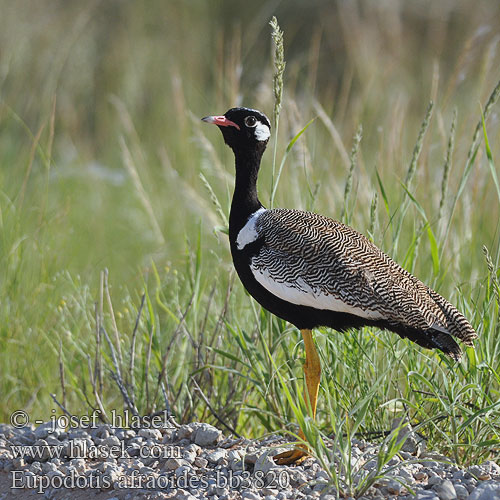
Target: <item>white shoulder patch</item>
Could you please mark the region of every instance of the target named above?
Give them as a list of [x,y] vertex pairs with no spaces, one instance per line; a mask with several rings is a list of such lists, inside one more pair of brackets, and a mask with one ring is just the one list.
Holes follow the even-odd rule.
[[384,318],[380,312],[371,310],[366,310],[359,307],[353,306],[334,296],[312,287],[300,277],[293,282],[283,282],[275,280],[270,276],[268,271],[261,271],[249,265],[255,278],[262,286],[274,295],[281,299],[293,304],[311,307],[322,310],[328,310],[336,312],[348,313],[362,318],[375,320]]
[[267,210],[264,208],[260,208],[250,216],[247,222],[239,232],[236,241],[237,246],[238,250],[242,250],[245,246],[254,241],[258,238],[258,234],[255,227],[258,217]]
[[255,129],[255,138],[259,141],[264,141],[270,138],[270,130],[268,126],[259,121],[258,121],[256,126]]

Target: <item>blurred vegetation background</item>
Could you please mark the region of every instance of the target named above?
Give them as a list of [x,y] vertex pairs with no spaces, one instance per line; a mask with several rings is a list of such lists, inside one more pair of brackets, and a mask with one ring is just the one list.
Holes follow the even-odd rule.
[[[212,406],[238,429],[274,428],[277,422],[257,417],[248,408],[263,408],[287,420],[290,408],[274,393],[271,373],[259,393],[245,387],[249,371],[240,334],[257,344],[263,331],[292,378],[300,366],[296,331],[258,311],[234,277],[221,212],[227,216],[232,192],[233,158],[216,129],[204,127],[199,118],[239,105],[258,108],[272,116],[273,49],[268,22],[276,14],[285,35],[285,91],[277,153],[281,159],[290,140],[311,118],[318,117],[289,154],[275,205],[311,209],[336,218],[343,218],[463,309],[490,347],[488,363],[496,357],[495,338],[498,305],[492,301],[491,284],[498,272],[499,198],[490,167],[500,153],[498,106],[493,109],[486,125],[492,157],[489,163],[482,144],[468,176],[463,173],[480,111],[500,78],[500,3],[492,0],[276,1],[89,1],[1,1],[0,6],[0,351],[2,405],[0,421],[7,421],[13,409],[27,408],[35,418],[47,418],[53,405],[49,392],[61,392],[60,364],[65,374],[67,404],[77,413],[88,409],[89,354],[96,349],[94,302],[99,302],[100,270],[108,268],[114,311],[103,311],[103,321],[117,322],[115,341],[128,351],[142,293],[147,290],[146,317],[139,323],[138,356],[152,356],[154,367],[141,381],[167,371],[166,385],[177,414],[184,419],[213,418],[202,399],[189,396],[193,375],[202,390],[210,386]],[[391,345],[396,362],[410,348],[418,370],[434,356],[386,334],[371,331],[361,334],[375,346],[374,357],[387,364],[382,344]],[[403,187],[429,101],[435,104],[411,185],[412,203],[402,211],[408,197]],[[389,379],[374,405],[409,390],[406,365]],[[360,124],[364,130],[353,172],[352,191],[344,196],[353,138]],[[267,152],[260,181],[261,200],[269,200],[272,153]],[[361,349],[362,341],[326,332],[347,351]],[[445,162],[455,111],[454,150]],[[425,233],[431,227],[440,255],[431,259],[433,241]],[[494,266],[489,273],[481,246],[488,247]],[[154,407],[142,386],[143,410]],[[367,428],[386,425],[388,416],[367,424]],[[111,406],[119,399],[104,390]],[[453,202],[463,179],[466,188]],[[392,224],[401,217],[400,231]],[[350,367],[358,371],[359,359]]]

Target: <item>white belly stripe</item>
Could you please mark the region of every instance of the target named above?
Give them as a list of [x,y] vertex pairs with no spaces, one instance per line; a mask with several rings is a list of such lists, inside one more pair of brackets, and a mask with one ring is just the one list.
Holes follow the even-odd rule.
[[328,310],[352,314],[359,317],[376,320],[383,318],[382,314],[376,311],[362,309],[348,304],[332,295],[328,295],[319,290],[315,290],[308,285],[304,280],[300,278],[292,284],[285,282],[279,282],[270,277],[268,272],[255,269],[252,265],[250,267],[255,278],[261,285],[274,295],[284,300],[293,304],[307,306],[322,310]]

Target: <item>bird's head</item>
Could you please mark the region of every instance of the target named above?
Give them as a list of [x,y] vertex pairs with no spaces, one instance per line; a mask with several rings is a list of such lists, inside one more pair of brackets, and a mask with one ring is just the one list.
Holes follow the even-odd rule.
[[257,150],[262,154],[264,151],[270,136],[271,125],[269,120],[264,114],[257,110],[247,108],[240,107],[236,108],[232,108],[223,115],[217,116],[208,116],[201,119],[205,122],[217,125],[222,133],[226,144],[230,146],[235,154],[245,151]]

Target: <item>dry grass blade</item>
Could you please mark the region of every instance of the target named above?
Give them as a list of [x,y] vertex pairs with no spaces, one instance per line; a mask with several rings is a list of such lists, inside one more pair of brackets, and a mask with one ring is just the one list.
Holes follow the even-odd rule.
[[96,341],[94,367],[94,376],[92,381],[92,385],[98,385],[98,393],[102,394],[103,384],[102,356],[101,351],[101,327],[103,320],[103,311],[104,289],[104,275],[102,271],[100,274],[99,303],[95,305],[95,333]]
[[280,28],[276,17],[273,17],[269,23],[272,28],[272,32],[271,35],[275,45],[274,62],[273,87],[274,97],[274,121],[276,129],[279,120],[279,116],[281,108],[283,93],[283,77],[286,64],[284,57],[284,47],[283,32]]
[[450,132],[447,148],[443,170],[443,174],[441,186],[441,195],[438,214],[438,220],[440,220],[443,214],[443,210],[446,198],[448,187],[448,181],[452,163],[452,158],[454,147],[455,134],[456,130],[457,114],[457,110],[455,107],[453,114],[452,122]]
[[210,403],[210,402],[203,392],[196,380],[192,376],[191,380],[195,387],[198,392],[211,412],[220,424],[230,431],[233,434],[240,439],[241,435],[237,431],[223,420],[214,409]]
[[204,175],[200,171],[199,176],[209,195],[211,201],[214,206],[224,228],[227,232],[228,224],[228,220],[216,195],[208,181]]
[[158,241],[163,244],[165,243],[165,239],[161,230],[154,211],[148,196],[142,184],[141,180],[129,149],[123,137],[121,137],[120,141],[122,152],[123,161],[131,177],[140,199],[147,213],[155,235]]
[[135,402],[135,354],[136,340],[138,328],[141,316],[145,301],[146,294],[142,293],[141,302],[138,311],[137,315],[136,320],[132,334],[129,357],[129,379],[130,381],[129,388],[131,395],[131,400]]
[[146,404],[147,412],[150,413],[151,411],[150,397],[149,388],[149,374],[151,359],[152,345],[154,333],[154,329],[152,327],[149,335],[149,339],[147,347],[146,357],[145,372],[145,377],[146,399]]
[[351,161],[350,163],[349,155],[335,126],[330,118],[327,114],[322,105],[316,99],[313,102],[314,109],[318,116],[325,126],[330,134],[332,138],[334,143],[338,150],[340,154],[342,161],[347,169],[350,169]]
[[171,407],[163,381],[160,381],[160,386],[164,402],[165,410],[166,411],[169,418],[173,417]]
[[498,82],[490,95],[487,102],[483,113],[476,126],[468,153],[464,168],[456,195],[454,196],[448,219],[444,241],[445,243],[450,231],[451,223],[458,200],[464,190],[478,151],[481,139],[481,132],[483,128],[483,120],[485,123],[493,107],[500,96],[500,80]]
[[96,377],[92,374],[92,370],[91,359],[89,355],[87,357],[88,370],[89,374],[89,378],[91,382],[93,393],[99,412],[99,417],[103,422],[107,423],[110,421],[108,417],[101,399],[100,393],[97,386],[96,381]]
[[354,170],[356,166],[357,162],[357,158],[359,147],[362,137],[362,127],[363,126],[359,125],[353,140],[353,143],[350,155],[350,166],[346,180],[345,184],[344,193],[344,202],[341,214],[341,220],[345,221],[348,225],[350,222],[350,214],[348,213],[349,207],[349,201],[352,188],[352,182]]
[[490,278],[497,303],[500,308],[500,286],[498,281],[497,274],[496,270],[487,247],[483,245],[482,249],[487,265],[488,270],[489,272]]
[[71,418],[73,415],[66,409],[65,405],[60,403],[57,399],[56,395],[52,393],[50,395],[55,404],[62,410],[64,414]]
[[46,125],[42,125],[39,129],[36,135],[33,140],[32,146],[30,151],[30,155],[28,163],[28,167],[26,171],[20,193],[19,204],[19,208],[21,209],[23,205],[28,182],[32,171],[33,161],[34,161],[36,152],[39,146],[40,139],[43,131]]
[[374,237],[377,227],[377,218],[378,198],[378,194],[376,191],[372,199],[370,210],[370,221],[368,233],[370,235],[370,239],[374,242]]
[[273,16],[269,24],[272,28],[272,33],[271,35],[275,45],[273,82],[274,104],[273,118],[275,131],[273,154],[273,159],[271,181],[271,191],[270,208],[272,208],[274,200],[273,195],[275,191],[277,182],[276,176],[277,152],[279,125],[279,119],[283,95],[283,77],[286,64],[284,58],[284,48],[283,33],[279,27],[277,19]]
[[427,108],[425,117],[422,123],[416,143],[413,152],[411,161],[407,173],[405,180],[405,186],[409,189],[413,178],[415,174],[418,161],[422,149],[424,138],[431,120],[434,104],[431,100]]
[[105,268],[103,272],[104,276],[104,288],[107,302],[112,322],[112,326],[116,344],[120,369],[120,374],[123,370],[123,359],[121,347],[121,342],[116,321],[108,284],[108,270]]
[[132,412],[135,417],[140,417],[139,413],[136,407],[130,399],[128,393],[128,392],[123,383],[123,379],[119,378],[116,372],[110,371],[110,375],[117,385],[123,398],[125,404],[128,410]]
[[109,348],[111,353],[112,361],[115,371],[111,370],[110,371],[111,376],[116,383],[121,393],[125,403],[128,409],[132,412],[134,416],[138,416],[139,414],[137,409],[135,405],[131,400],[122,378],[119,364],[116,351],[112,342],[104,326],[101,326],[101,330],[105,337]]
[[65,406],[67,405],[66,400],[66,385],[65,380],[64,365],[62,349],[62,340],[60,340],[59,345],[59,371],[63,403],[61,403]]

